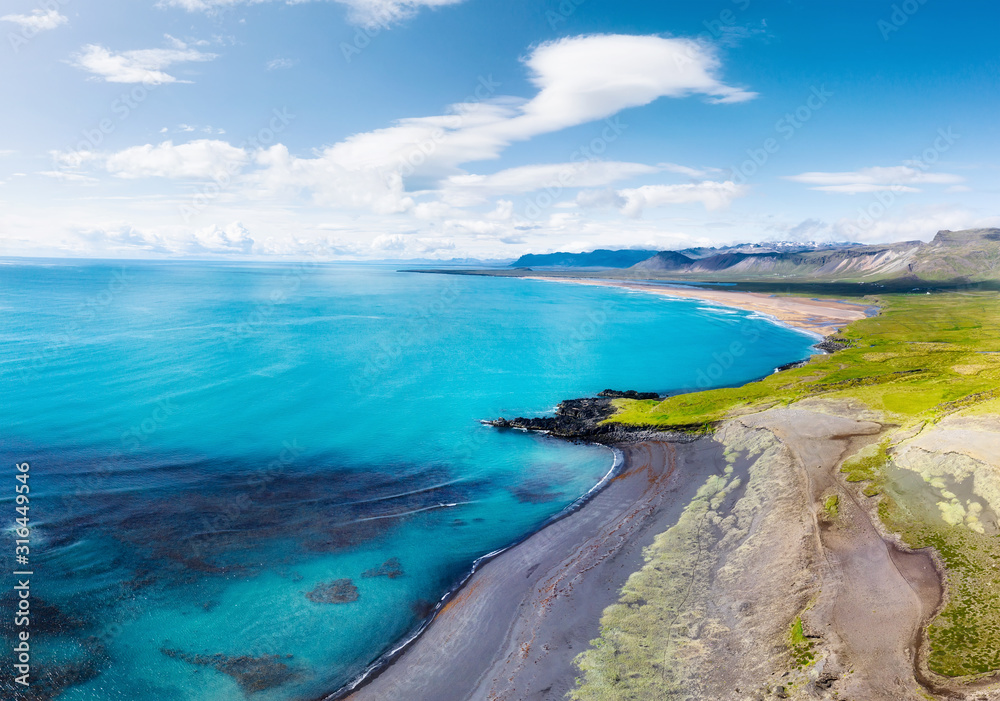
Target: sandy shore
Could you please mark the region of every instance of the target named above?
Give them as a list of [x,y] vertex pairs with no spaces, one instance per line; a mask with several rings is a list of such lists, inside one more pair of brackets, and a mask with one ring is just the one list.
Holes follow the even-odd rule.
[[642,550],[657,534],[670,527],[709,475],[721,473],[725,466],[721,447],[709,438],[689,443],[642,443],[626,447],[623,470],[583,508],[554,523],[483,566],[443,610],[421,637],[380,674],[347,698],[355,701],[402,699],[409,701],[457,701],[461,699],[490,699],[514,701],[561,699],[572,687],[578,674],[571,661],[599,634],[599,619],[604,608],[615,602],[627,577],[643,565]]
[[524,278],[568,283],[641,290],[665,296],[694,299],[769,315],[790,326],[802,329],[824,336],[832,335],[851,322],[865,318],[868,305],[833,300],[796,297],[782,297],[758,293],[663,285],[629,281],[573,279],[540,275],[529,275]]

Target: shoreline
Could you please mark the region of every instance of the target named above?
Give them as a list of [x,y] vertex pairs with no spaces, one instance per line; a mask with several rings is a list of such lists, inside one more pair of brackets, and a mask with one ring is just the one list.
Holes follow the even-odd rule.
[[[436,621],[439,614],[451,604],[484,566],[539,534],[549,527],[581,510],[609,484],[627,469],[626,445],[613,445],[587,441],[593,445],[608,448],[612,453],[613,459],[611,468],[594,486],[562,510],[549,518],[533,530],[506,546],[483,555],[474,560],[466,574],[440,598],[430,615],[407,637],[380,656],[352,680],[332,693],[318,697],[317,701],[339,701],[350,698],[394,665],[400,657],[406,653]],[[535,432],[555,440],[568,440],[543,432]]]
[[[486,681],[489,671],[528,651],[543,658],[562,655],[565,659],[547,662],[537,674],[558,676],[568,692],[577,676],[571,659],[599,634],[600,616],[606,606],[616,603],[625,578],[643,565],[642,549],[673,522],[709,473],[721,472],[724,465],[721,452],[708,437],[683,442],[651,441],[616,446],[623,456],[605,478],[570,507],[506,549],[480,557],[471,573],[440,602],[434,613],[416,634],[367,670],[364,677],[321,699],[327,701],[405,698],[409,701],[478,698],[487,682],[497,684],[504,674]],[[538,699],[519,688],[490,698]],[[575,630],[569,647],[564,646],[567,625]],[[510,628],[524,627],[522,636],[509,639]],[[511,678],[526,683],[522,673]],[[706,451],[713,453],[712,459],[703,459]],[[470,686],[460,694],[456,686]],[[690,470],[676,469],[683,462]]]
[[[614,462],[608,473],[589,490],[566,508],[506,547],[483,555],[473,562],[467,574],[439,600],[430,616],[408,636],[369,665],[360,675],[332,693],[319,697],[318,701],[340,701],[365,698],[362,692],[382,675],[392,670],[438,621],[439,615],[451,605],[473,581],[483,568],[541,534],[557,523],[583,509],[611,483],[630,471],[628,449],[651,442],[687,443],[679,434],[661,433],[661,439],[638,436],[626,437],[613,443],[596,440],[590,436],[568,437],[534,429],[511,428],[545,435],[557,440],[579,440],[610,448],[614,453]],[[680,294],[675,294],[676,288],[661,285],[598,280],[580,280],[540,276],[523,276],[522,279],[580,284],[628,289],[699,301],[761,314],[781,326],[804,333],[820,341],[835,333],[852,321],[868,316],[864,311],[874,306],[831,301],[829,309],[841,313],[825,315],[822,320],[823,325],[838,325],[818,327],[800,313],[774,313],[778,306],[748,302],[746,297],[770,300],[786,300],[813,305],[815,301],[804,298],[779,298],[757,293],[741,292],[701,295],[702,289],[680,290]],[[596,629],[603,607],[617,602],[619,585],[592,618]],[[643,564],[640,557],[629,572],[638,570]],[[585,648],[589,638],[580,642]],[[822,301],[817,305],[828,308]],[[712,294],[716,290],[704,290]],[[690,442],[705,439],[701,437]]]
[[690,299],[761,314],[772,318],[782,325],[824,338],[834,335],[850,323],[866,318],[868,310],[875,306],[838,300],[823,300],[797,296],[782,297],[755,292],[687,287],[643,282],[573,278],[541,275],[523,275],[523,279],[635,290],[669,297]]
[[[438,618],[471,590],[477,589],[475,581],[486,567],[507,555],[525,547],[528,542],[540,537],[558,523],[582,511],[612,483],[634,470],[628,456],[631,449],[652,443],[667,445],[682,445],[688,441],[663,434],[666,440],[651,441],[636,437],[611,444],[580,437],[585,441],[611,448],[615,454],[614,462],[608,473],[586,493],[565,509],[505,548],[486,554],[474,561],[468,573],[440,599],[431,615],[410,635],[367,667],[359,676],[331,694],[322,696],[318,701],[362,701],[368,698],[369,689],[387,674],[412,678],[421,671],[415,664],[406,665],[406,658],[435,628],[442,625]],[[550,282],[560,282],[626,289],[694,300],[760,314],[780,325],[806,334],[820,341],[834,334],[852,321],[866,317],[872,306],[838,301],[821,301],[797,297],[781,298],[758,293],[687,289],[624,281],[582,280],[530,275],[522,278]],[[590,617],[595,631],[578,642],[584,650],[599,630],[600,617],[604,608],[617,602],[623,580],[613,587]],[[643,565],[642,557],[635,557],[625,576],[637,570]],[[581,440],[551,434],[539,431],[558,440]],[[571,671],[575,669],[570,659],[564,666]],[[646,534],[650,542],[659,531]],[[424,698],[409,692],[408,699]],[[548,557],[557,557],[559,552],[548,552]],[[665,470],[665,463],[651,469]],[[675,517],[685,505],[686,501],[679,505]],[[407,667],[406,673],[398,673],[401,666]],[[689,486],[701,484],[696,478]],[[437,701],[448,697],[438,696],[432,697]],[[650,469],[650,465],[642,465],[641,470]]]

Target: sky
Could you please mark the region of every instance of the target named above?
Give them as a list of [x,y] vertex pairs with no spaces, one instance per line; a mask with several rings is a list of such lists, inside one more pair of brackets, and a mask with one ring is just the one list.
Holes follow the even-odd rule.
[[759,241],[856,241],[869,243],[931,238],[939,230],[1000,225],[1000,55],[994,35],[1000,12],[994,2],[925,0],[703,0],[5,0],[0,20],[0,255],[105,258],[298,259],[513,259],[525,253],[622,248],[669,249]]

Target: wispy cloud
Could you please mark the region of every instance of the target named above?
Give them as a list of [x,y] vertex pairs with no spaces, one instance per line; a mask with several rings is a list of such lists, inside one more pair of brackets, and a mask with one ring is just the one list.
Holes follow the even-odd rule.
[[[348,7],[348,18],[356,24],[374,24],[382,26],[390,26],[411,17],[424,8],[433,8],[459,4],[466,0],[331,0]],[[175,7],[190,11],[213,12],[241,5],[253,5],[282,0],[160,0],[160,7]],[[288,4],[297,4],[311,0],[283,0]]]
[[[296,157],[280,144],[256,156],[263,169],[258,179],[263,190],[302,189],[312,192],[318,203],[374,206],[380,211],[406,211],[415,205],[406,190],[405,180],[411,176],[435,180],[467,175],[458,167],[468,162],[497,159],[510,144],[613,116],[622,110],[648,104],[660,98],[701,95],[714,104],[751,100],[755,93],[727,85],[716,76],[721,64],[709,46],[692,40],[650,36],[590,35],[563,39],[539,46],[524,60],[537,93],[529,99],[493,96],[480,101],[453,105],[449,114],[401,119],[392,126],[355,135],[326,148],[313,158]],[[533,166],[534,170],[511,171],[503,177],[536,178],[543,166]],[[500,85],[485,77],[482,84],[489,96]],[[484,176],[486,184],[495,184],[497,176]],[[460,180],[445,183],[454,187],[464,183]],[[477,176],[463,184],[472,187]]]
[[901,165],[889,167],[871,167],[849,172],[809,172],[787,177],[791,181],[813,185],[810,189],[827,192],[853,194],[877,192],[891,190],[895,192],[920,192],[914,185],[927,184],[956,184],[964,181],[961,176],[947,173],[933,173],[914,167]]
[[217,54],[203,52],[192,48],[180,41],[168,36],[173,48],[135,50],[116,53],[102,46],[94,44],[85,45],[80,52],[72,57],[72,65],[86,71],[107,82],[118,83],[143,83],[149,85],[158,85],[166,83],[190,82],[179,80],[163,70],[173,65],[181,63],[210,61],[217,58]]
[[728,208],[733,200],[746,194],[747,188],[730,181],[721,182],[712,181],[665,185],[647,185],[636,188],[614,190],[582,191],[577,198],[577,204],[583,207],[615,207],[628,217],[640,218],[646,209],[675,205],[695,203],[700,204],[708,211]]
[[0,21],[12,22],[17,24],[24,30],[35,32],[51,30],[68,23],[68,18],[54,9],[45,10],[37,9],[30,14],[10,14],[0,17]]
[[266,65],[267,70],[272,71],[293,68],[298,62],[298,60],[286,58],[276,58],[267,62]]

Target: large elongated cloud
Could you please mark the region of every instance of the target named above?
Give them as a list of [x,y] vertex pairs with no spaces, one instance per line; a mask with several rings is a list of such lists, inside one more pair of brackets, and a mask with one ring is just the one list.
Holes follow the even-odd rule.
[[[322,193],[322,199],[336,199],[357,173],[367,173],[358,181],[367,182],[372,174],[389,184],[378,199],[401,190],[403,180],[412,175],[436,180],[463,173],[458,166],[477,161],[496,159],[510,144],[579,125],[612,117],[624,109],[646,105],[662,97],[683,97],[700,94],[712,103],[730,103],[753,99],[755,93],[727,85],[718,78],[719,61],[711,46],[689,39],[620,35],[591,35],[563,39],[538,46],[524,61],[538,93],[528,100],[494,95],[499,86],[489,77],[482,78],[476,92],[482,98],[453,105],[448,114],[398,120],[394,126],[358,134],[322,150],[315,158],[297,158],[278,145],[262,158],[264,164],[277,167],[287,176],[282,183]],[[607,139],[617,138],[625,127],[609,124]],[[276,184],[274,177],[267,179],[269,185]]]
[[961,176],[945,173],[932,173],[923,168],[902,165],[890,167],[869,167],[850,172],[809,172],[787,177],[792,181],[812,185],[811,189],[820,191],[851,194],[875,192],[890,190],[898,192],[916,192],[920,190],[913,185],[926,184],[956,184],[964,181]]
[[[755,94],[726,84],[718,78],[719,60],[710,46],[693,40],[651,36],[591,35],[558,40],[537,46],[524,60],[537,93],[529,99],[497,96],[499,85],[489,77],[480,78],[475,97],[453,106],[447,114],[402,119],[387,128],[356,134],[306,157],[295,156],[282,143],[252,152],[217,141],[137,146],[115,154],[85,154],[88,159],[102,161],[110,172],[123,177],[213,177],[228,164],[228,173],[244,172],[239,182],[257,196],[307,194],[320,205],[366,209],[380,213],[404,212],[416,207],[418,197],[438,197],[451,206],[465,207],[484,203],[493,197],[551,188],[560,190],[605,186],[613,182],[665,170],[677,170],[677,166],[598,161],[581,150],[566,154],[566,162],[522,166],[487,175],[470,174],[463,168],[467,163],[497,159],[509,145],[585,123],[608,120],[594,128],[596,137],[606,145],[626,133],[627,126],[614,117],[623,110],[648,104],[662,97],[701,96],[711,103],[730,103],[751,99]],[[698,201],[709,207],[723,206],[741,191],[730,183],[700,183],[621,192],[620,199],[633,203],[622,209],[636,216],[644,207]],[[683,168],[688,175],[702,172]]]
[[[349,10],[348,16],[351,21],[357,24],[376,24],[384,27],[392,25],[415,14],[424,7],[437,7],[458,4],[465,0],[333,0],[347,6]],[[273,0],[161,0],[160,6],[176,7],[191,11],[211,12],[230,7],[241,5],[254,5],[275,1]],[[310,0],[285,0],[286,4],[298,4]]]

